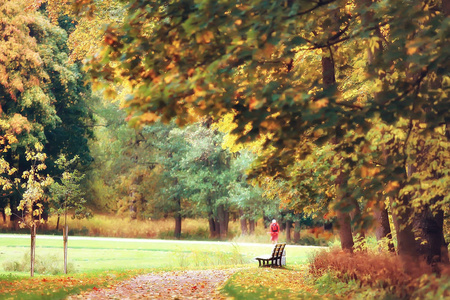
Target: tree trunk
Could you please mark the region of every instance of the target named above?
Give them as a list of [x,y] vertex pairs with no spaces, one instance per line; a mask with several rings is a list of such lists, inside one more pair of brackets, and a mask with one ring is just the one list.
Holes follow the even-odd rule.
[[218,237],[219,235],[219,225],[217,221],[214,216],[213,207],[211,199],[208,198],[207,200],[208,210],[208,217],[210,234],[210,238],[214,239]]
[[219,226],[219,237],[220,239],[224,239],[227,237],[228,217],[228,213],[226,210],[224,205],[222,204],[217,207],[218,220]]
[[4,207],[2,210],[2,215],[3,223],[6,223],[6,215]]
[[224,221],[223,225],[225,234],[225,239],[228,235],[229,223],[230,218],[230,214],[228,210],[228,208],[223,208],[225,209],[224,212]]
[[[416,243],[412,224],[409,219],[413,215],[412,210],[409,203],[409,195],[404,195],[397,201],[391,199],[391,207],[393,207],[392,215],[397,235],[397,247],[399,256],[406,271],[410,274],[415,274],[418,269],[418,264],[420,257],[416,247]],[[395,209],[396,204],[398,206],[402,206],[402,209]]]
[[[353,209],[350,214],[351,219],[356,228],[357,229],[353,230],[355,233],[355,238],[357,246],[356,248],[360,251],[362,251],[366,250],[365,243],[365,233],[363,229],[361,227],[361,210],[357,201],[357,200],[352,197],[351,201],[353,205]],[[346,197],[347,199],[351,197],[351,196],[347,194]]]
[[65,224],[63,230],[63,235],[64,253],[64,274],[67,274],[67,270],[68,252],[68,226],[69,225]]
[[240,216],[240,221],[241,231],[242,235],[247,235],[248,233],[247,220],[244,216],[244,213],[242,209],[239,210]]
[[218,225],[212,215],[208,219],[209,222],[210,238],[212,238],[214,239],[218,237],[218,228],[217,230]]
[[59,229],[60,217],[59,213],[57,216],[56,231],[60,230]]
[[335,76],[335,66],[333,61],[331,57],[327,56],[322,56],[322,61],[323,81],[324,87],[327,88],[335,84],[336,83]]
[[[339,227],[339,234],[341,241],[341,248],[345,251],[353,252],[353,245],[354,245],[349,214],[341,211],[337,211],[337,216]],[[336,84],[335,69],[335,64],[332,58],[332,50],[330,47],[328,55],[323,54],[321,59],[322,67],[322,73],[323,83],[324,89],[328,89]],[[337,193],[345,194],[341,189],[343,177],[340,173],[335,181]],[[337,135],[335,138],[335,143],[337,143]],[[340,201],[344,200],[341,197]],[[337,17],[335,13],[335,18]]]
[[337,211],[337,219],[339,227],[339,235],[340,237],[342,250],[352,253],[354,244],[352,232],[351,227],[351,219],[349,213],[345,213],[341,211]]
[[175,216],[174,214],[175,221],[175,225],[174,234],[175,238],[179,239],[181,238],[182,220],[182,214],[181,201],[181,197],[177,197],[176,201]]
[[293,237],[294,243],[298,243],[300,239],[301,222],[300,221],[296,221],[294,225],[294,235]]
[[175,224],[174,235],[176,239],[180,239],[181,238],[182,222],[182,218],[181,214],[177,213],[176,214],[174,218],[175,220]]
[[33,223],[31,227],[31,238],[30,257],[30,276],[32,277],[34,276],[35,260],[36,233],[36,225],[33,221]]
[[340,203],[341,207],[339,207],[336,215],[340,239],[341,241],[341,246],[342,250],[347,251],[353,254],[353,249],[354,243],[351,225],[351,218],[349,213],[343,211],[348,205],[344,199],[346,193],[342,189],[343,182],[344,178],[344,174],[340,173],[337,177],[335,181],[336,189],[336,195],[338,203]]
[[[438,264],[448,262],[448,251],[443,232],[443,226],[444,214],[442,210],[439,210],[436,215],[433,215],[431,211],[427,208],[415,218],[415,228],[419,233],[420,238],[419,243],[419,252],[426,260],[429,265],[431,265],[433,272],[440,273]],[[442,251],[443,248],[447,251]]]
[[254,219],[250,219],[248,220],[249,226],[250,235],[251,233],[252,235],[255,231],[256,223]]
[[287,220],[286,223],[286,243],[290,243],[291,241],[291,232],[292,222],[289,220]]
[[395,248],[393,243],[392,240],[392,236],[389,222],[389,218],[387,209],[385,207],[384,203],[382,203],[382,207],[378,208],[375,208],[374,213],[374,215],[376,223],[376,232],[375,230],[377,241],[379,241],[385,238],[389,239],[388,242],[388,250],[391,252],[395,252]]

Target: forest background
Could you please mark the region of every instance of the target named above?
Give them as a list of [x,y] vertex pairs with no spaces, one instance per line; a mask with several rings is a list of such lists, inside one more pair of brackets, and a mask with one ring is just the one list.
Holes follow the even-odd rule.
[[4,223],[9,215],[11,226],[35,229],[50,214],[62,215],[70,209],[74,217],[89,217],[92,210],[143,219],[174,218],[174,237],[181,237],[183,218],[207,219],[210,238],[226,238],[230,219],[240,219],[242,234],[253,231],[256,220],[280,219],[288,231],[294,222],[297,233],[302,222],[333,222],[338,229],[342,249],[353,253],[371,229],[390,251],[397,252],[406,270],[425,272],[417,265],[423,258],[436,274],[448,263],[450,130],[449,125],[449,21],[450,5],[448,1],[279,1],[242,3],[180,0],[167,3],[163,1],[3,1],[1,5],[0,100],[2,210]]

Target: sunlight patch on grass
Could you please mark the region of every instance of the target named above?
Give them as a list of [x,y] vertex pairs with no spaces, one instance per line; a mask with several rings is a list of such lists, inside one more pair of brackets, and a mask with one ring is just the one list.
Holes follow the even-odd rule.
[[281,268],[258,268],[254,267],[240,271],[233,275],[222,288],[221,292],[237,300],[244,299],[321,299],[313,288],[305,283],[303,276],[307,273],[306,266],[302,269],[293,270]]

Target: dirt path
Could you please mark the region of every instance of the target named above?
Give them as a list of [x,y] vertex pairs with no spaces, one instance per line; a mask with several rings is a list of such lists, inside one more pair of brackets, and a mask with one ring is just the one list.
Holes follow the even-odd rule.
[[135,278],[120,283],[112,288],[98,289],[68,297],[69,300],[80,299],[177,299],[226,299],[218,293],[218,288],[237,270],[188,270],[186,271],[151,273],[135,277]]

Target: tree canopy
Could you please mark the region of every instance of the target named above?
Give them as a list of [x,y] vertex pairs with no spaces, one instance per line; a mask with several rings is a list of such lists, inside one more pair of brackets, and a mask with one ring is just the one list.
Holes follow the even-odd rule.
[[[264,145],[269,151],[260,160],[259,175],[288,176],[290,168],[297,161],[317,160],[315,155],[327,143],[334,155],[326,159],[331,167],[326,176],[330,185],[336,185],[334,208],[343,213],[358,211],[365,216],[371,215],[374,207],[384,207],[385,200],[389,199],[398,231],[400,253],[413,256],[415,245],[412,223],[415,216],[428,212],[437,223],[442,224],[439,215],[448,210],[448,164],[449,122],[448,99],[449,39],[448,4],[444,1],[344,1],[338,0],[249,2],[180,0],[176,1],[128,1],[123,24],[106,28],[102,51],[90,60],[93,82],[121,83],[131,87],[131,94],[123,104],[132,125],[136,126],[161,120],[165,122],[175,118],[180,125],[190,122],[193,114],[220,117],[232,111],[238,141],[245,142],[269,135]],[[352,220],[363,226],[365,218],[357,217]]]

